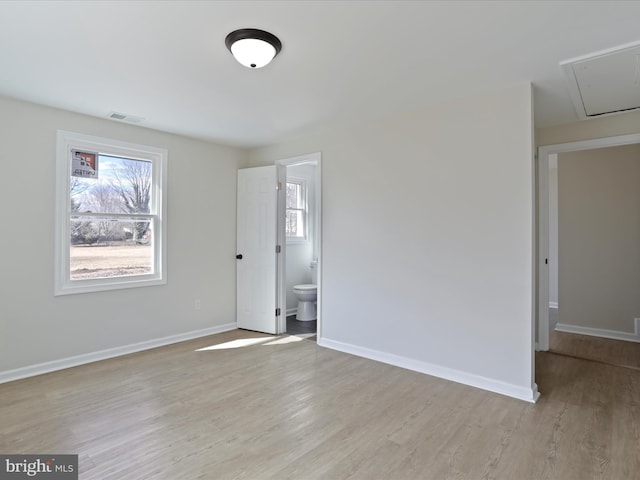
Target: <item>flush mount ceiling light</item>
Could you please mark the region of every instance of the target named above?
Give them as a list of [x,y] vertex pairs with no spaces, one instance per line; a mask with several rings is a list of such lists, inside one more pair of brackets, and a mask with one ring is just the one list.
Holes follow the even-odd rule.
[[239,63],[249,68],[260,68],[268,64],[282,50],[282,45],[279,39],[271,33],[257,29],[239,29],[228,34],[225,40],[225,44]]

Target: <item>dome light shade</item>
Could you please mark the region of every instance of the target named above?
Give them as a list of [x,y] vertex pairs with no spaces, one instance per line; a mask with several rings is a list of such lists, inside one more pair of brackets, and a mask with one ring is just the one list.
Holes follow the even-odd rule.
[[243,65],[250,68],[260,68],[266,65],[274,58],[276,51],[274,47],[270,44],[261,40],[253,39],[243,39],[235,42],[231,47],[231,52],[238,62]]
[[255,29],[241,29],[230,33],[225,40],[225,44],[239,63],[249,68],[260,68],[268,64],[282,50],[282,44],[278,38],[266,31]]

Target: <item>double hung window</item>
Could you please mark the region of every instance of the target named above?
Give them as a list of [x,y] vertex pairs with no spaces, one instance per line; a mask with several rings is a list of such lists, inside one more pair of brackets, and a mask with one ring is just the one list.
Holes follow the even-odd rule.
[[306,182],[301,179],[296,179],[288,178],[286,185],[286,218],[285,227],[287,242],[292,243],[302,241],[306,241],[307,237],[307,213]]
[[55,291],[56,295],[154,285],[166,283],[165,211],[166,199],[166,150],[58,130],[56,205],[56,280]]

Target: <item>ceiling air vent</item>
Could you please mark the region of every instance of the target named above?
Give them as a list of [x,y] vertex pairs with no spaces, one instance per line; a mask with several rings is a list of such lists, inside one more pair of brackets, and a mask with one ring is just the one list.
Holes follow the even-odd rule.
[[573,103],[579,118],[583,119],[640,109],[640,42],[637,42],[565,61],[560,63],[568,82]]
[[143,118],[116,112],[112,112],[107,115],[108,119],[109,118],[120,121],[131,123],[140,123],[145,120]]

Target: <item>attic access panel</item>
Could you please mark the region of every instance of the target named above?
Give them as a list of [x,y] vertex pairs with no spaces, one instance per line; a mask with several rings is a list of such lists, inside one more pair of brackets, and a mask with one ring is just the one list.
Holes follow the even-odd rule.
[[577,113],[580,119],[623,112],[640,108],[640,42],[569,60],[561,64],[569,84],[571,96]]

